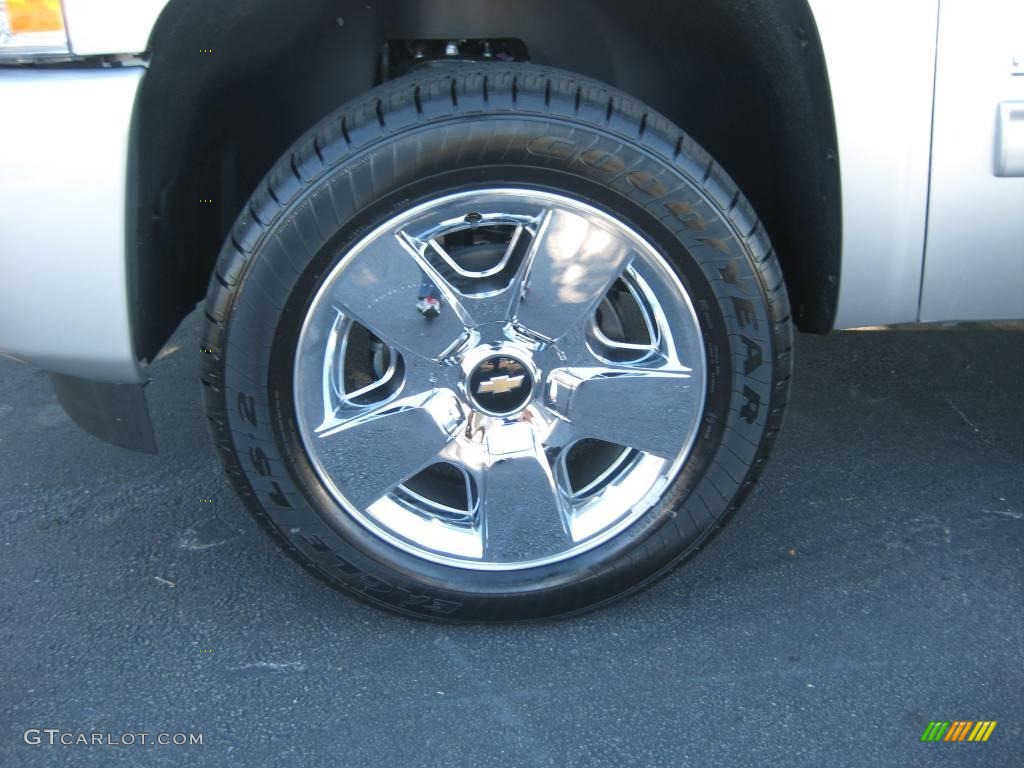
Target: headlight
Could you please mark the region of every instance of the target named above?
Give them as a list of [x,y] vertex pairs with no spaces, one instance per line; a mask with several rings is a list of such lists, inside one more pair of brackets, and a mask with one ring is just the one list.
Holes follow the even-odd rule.
[[0,0],[0,62],[13,59],[33,59],[54,56],[67,56],[69,51],[64,22],[61,0]]

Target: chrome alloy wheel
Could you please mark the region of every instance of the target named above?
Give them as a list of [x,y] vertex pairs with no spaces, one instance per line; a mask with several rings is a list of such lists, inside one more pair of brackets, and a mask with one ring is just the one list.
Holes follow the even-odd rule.
[[547,192],[509,188],[457,193],[426,203],[391,218],[353,246],[322,281],[302,324],[293,373],[298,427],[311,464],[340,507],[335,514],[350,516],[379,537],[420,558],[469,569],[506,571],[558,562],[602,544],[626,529],[657,501],[679,473],[694,443],[704,404],[706,377],[702,336],[689,296],[665,258],[623,222],[576,200]]

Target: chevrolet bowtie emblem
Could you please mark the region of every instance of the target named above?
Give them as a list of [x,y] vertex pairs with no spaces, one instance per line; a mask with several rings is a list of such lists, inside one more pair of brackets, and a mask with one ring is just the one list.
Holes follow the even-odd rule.
[[477,394],[483,394],[490,393],[501,394],[506,393],[518,388],[522,385],[524,379],[523,375],[512,376],[504,375],[500,375],[481,382],[477,388]]

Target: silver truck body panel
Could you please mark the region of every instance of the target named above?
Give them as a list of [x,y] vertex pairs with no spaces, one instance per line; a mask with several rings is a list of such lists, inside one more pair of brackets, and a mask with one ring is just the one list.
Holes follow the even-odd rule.
[[143,372],[135,357],[131,331],[126,250],[126,193],[130,125],[135,96],[144,71],[139,68],[113,69],[0,69],[0,101],[5,109],[0,125],[0,147],[4,147],[0,208],[0,350],[45,370],[101,381],[130,383],[143,381]]
[[[1024,51],[1024,3],[1019,0],[975,0],[971,2],[943,2],[941,12],[931,179],[931,194],[920,315],[922,321],[1015,319],[1024,317],[1024,168],[1007,166],[1000,177],[998,164],[1003,151],[1024,150],[1024,60],[1014,65],[1015,50]],[[1000,117],[1016,112],[1020,115],[1000,132]]]

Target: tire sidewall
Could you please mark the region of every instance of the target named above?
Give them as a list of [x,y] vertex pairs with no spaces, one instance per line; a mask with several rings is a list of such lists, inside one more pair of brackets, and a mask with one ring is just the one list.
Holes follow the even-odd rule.
[[[328,171],[268,225],[243,274],[228,316],[224,395],[235,448],[254,493],[280,532],[322,575],[362,597],[408,613],[432,616],[516,619],[569,612],[582,602],[597,604],[651,578],[696,547],[733,507],[764,435],[766,411],[772,395],[773,321],[755,256],[720,207],[693,178],[664,157],[608,131],[551,118],[476,115],[409,130],[358,153]],[[317,287],[352,245],[389,216],[431,197],[500,185],[554,191],[606,210],[648,239],[672,267],[689,294],[700,323],[706,355],[707,394],[697,438],[682,471],[657,504],[617,537],[565,561],[535,568],[500,572],[462,569],[423,560],[390,545],[343,512],[311,467],[297,430],[292,384],[298,332]],[[369,170],[375,180],[372,196],[361,194],[360,178]],[[324,215],[329,205],[336,221]]]

